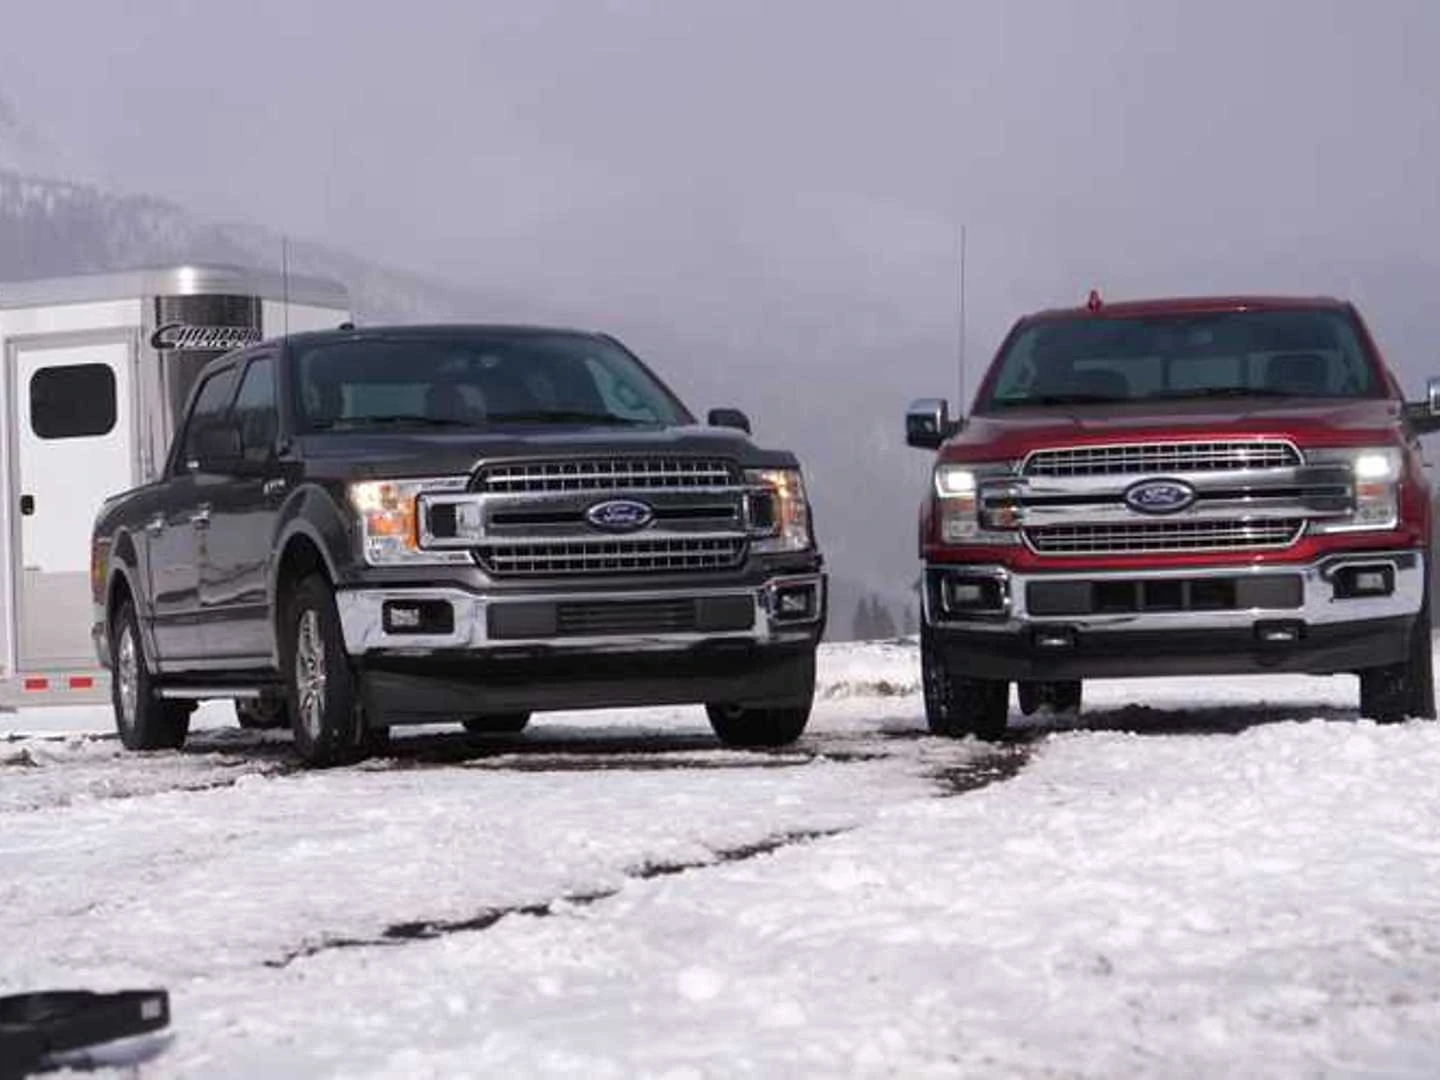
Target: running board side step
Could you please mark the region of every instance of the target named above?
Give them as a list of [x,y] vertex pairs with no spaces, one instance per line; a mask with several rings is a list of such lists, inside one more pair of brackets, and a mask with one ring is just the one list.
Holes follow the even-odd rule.
[[211,698],[235,698],[252,699],[261,697],[269,688],[253,685],[170,685],[161,687],[156,691],[160,698],[170,700],[197,700]]

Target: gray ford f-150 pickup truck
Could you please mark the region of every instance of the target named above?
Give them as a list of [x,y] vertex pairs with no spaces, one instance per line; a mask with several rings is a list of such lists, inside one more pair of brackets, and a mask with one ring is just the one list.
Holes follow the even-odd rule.
[[826,620],[826,580],[801,471],[794,454],[755,446],[744,413],[714,409],[703,426],[639,359],[609,335],[540,327],[454,326],[346,328],[267,341],[219,358],[200,374],[160,478],[105,502],[92,535],[93,636],[99,660],[111,670],[116,724],[124,745],[137,750],[180,746],[200,699],[233,699],[246,726],[291,725],[300,757],[313,766],[355,761],[375,750],[394,724],[456,720],[472,730],[518,731],[537,710],[703,703],[719,740],[734,746],[784,745],[803,733],[813,698],[816,648]]

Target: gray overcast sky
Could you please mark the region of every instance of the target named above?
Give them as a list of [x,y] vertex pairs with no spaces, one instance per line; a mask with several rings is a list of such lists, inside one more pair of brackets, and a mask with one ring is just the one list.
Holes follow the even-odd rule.
[[951,219],[967,218],[978,289],[992,289],[1003,322],[1011,305],[1073,300],[1093,280],[1118,293],[1185,285],[1198,266],[1214,264],[1243,276],[1258,256],[1303,249],[1298,265],[1430,252],[1437,239],[1440,5],[1434,2],[1088,0],[1074,3],[875,2],[491,2],[249,0],[237,3],[8,1],[0,43],[0,85],[27,118],[117,186],[174,197],[202,214],[255,219],[425,270],[486,280],[499,268],[576,288],[597,276],[640,293],[676,280],[724,281],[714,263],[759,252],[774,275],[927,302],[943,322]]
[[1033,306],[1079,303],[1093,284],[1110,296],[1245,290],[1337,292],[1358,299],[1412,392],[1440,368],[1435,296],[1440,290],[1440,3],[1435,0],[1081,0],[1077,2],[690,0],[479,0],[247,0],[228,4],[161,0],[0,0],[0,86],[26,120],[110,187],[171,197],[201,216],[256,221],[402,267],[585,314],[648,354],[698,408],[734,402],[752,410],[760,435],[795,446],[827,492],[828,542],[857,568],[883,563],[898,580],[914,571],[910,526],[927,459],[900,446],[901,412],[911,397],[954,392],[955,221],[968,222],[971,385],[1011,319]]

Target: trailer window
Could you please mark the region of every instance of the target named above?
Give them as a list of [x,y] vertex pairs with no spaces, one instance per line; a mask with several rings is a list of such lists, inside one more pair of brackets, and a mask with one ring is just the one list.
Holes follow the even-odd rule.
[[39,438],[51,440],[102,436],[110,432],[117,422],[117,384],[114,372],[108,364],[96,363],[41,368],[32,375],[29,388],[31,428]]

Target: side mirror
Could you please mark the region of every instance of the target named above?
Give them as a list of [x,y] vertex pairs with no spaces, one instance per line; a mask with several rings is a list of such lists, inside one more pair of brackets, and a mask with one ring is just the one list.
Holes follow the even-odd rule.
[[216,421],[202,427],[196,432],[195,451],[192,461],[195,468],[205,472],[220,473],[230,473],[239,470],[244,462],[241,433],[238,425],[232,422]]
[[740,430],[747,434],[751,433],[751,424],[749,419],[743,411],[733,408],[716,408],[710,410],[707,416],[707,422],[710,426],[727,427]]
[[907,410],[905,421],[907,446],[923,449],[938,449],[947,439],[961,429],[962,421],[950,419],[947,399],[924,398],[914,401]]
[[1406,403],[1403,410],[1406,421],[1417,432],[1423,434],[1440,430],[1440,378],[1433,377],[1427,380],[1425,401],[1415,403]]

